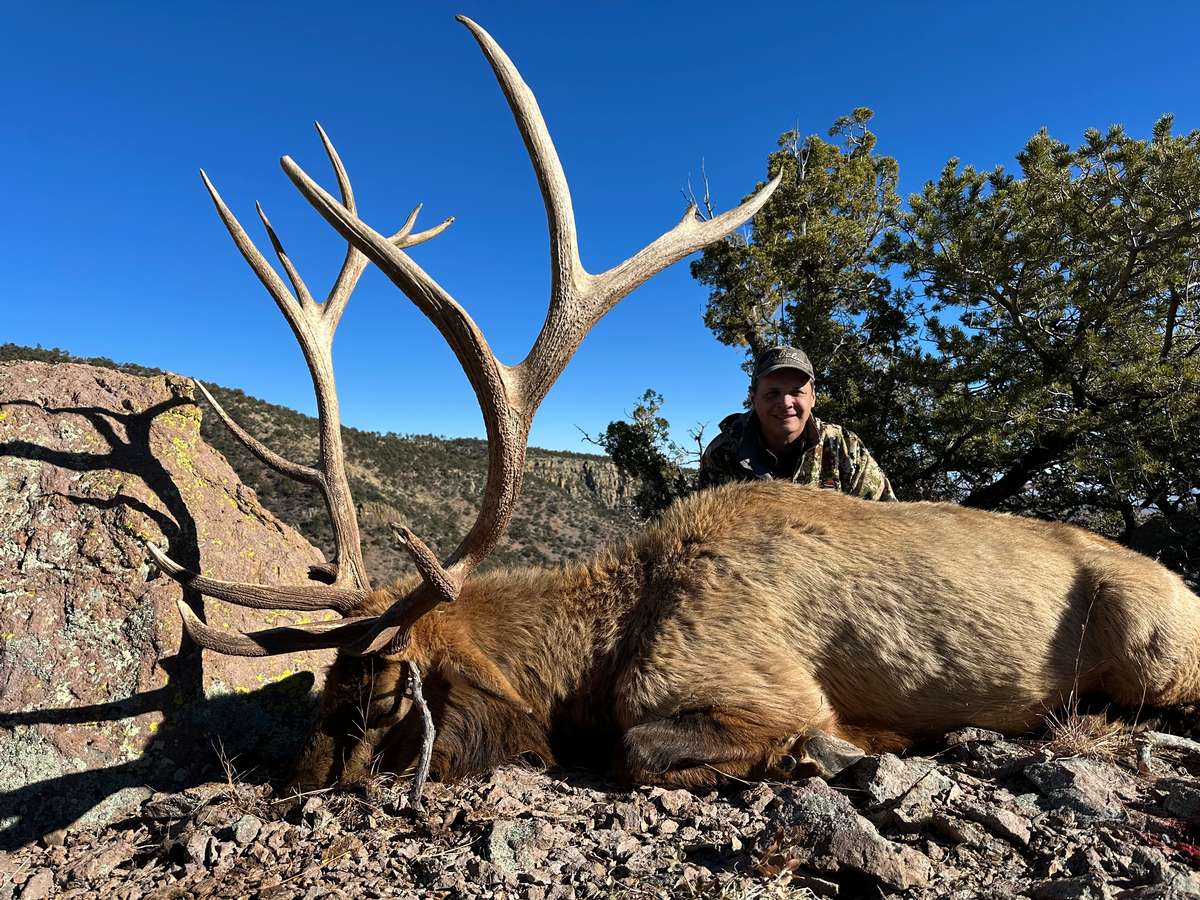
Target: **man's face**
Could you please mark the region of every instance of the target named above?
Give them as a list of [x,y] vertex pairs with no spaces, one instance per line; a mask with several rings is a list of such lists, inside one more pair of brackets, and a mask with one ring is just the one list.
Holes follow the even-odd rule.
[[779,449],[800,437],[809,420],[815,397],[812,383],[806,374],[794,369],[782,369],[760,378],[752,395],[752,405],[762,433],[770,449]]

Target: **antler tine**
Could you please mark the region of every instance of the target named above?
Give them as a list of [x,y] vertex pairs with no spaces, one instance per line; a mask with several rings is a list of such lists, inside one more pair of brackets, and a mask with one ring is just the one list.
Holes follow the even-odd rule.
[[316,303],[311,293],[285,251],[261,204],[256,202],[255,206],[260,219],[263,224],[276,255],[286,272],[301,303],[307,306]]
[[196,590],[205,595],[247,608],[264,609],[286,609],[311,611],[329,609],[345,613],[355,608],[366,596],[366,591],[325,586],[271,586],[248,583],[222,581],[193,572],[176,563],[153,544],[147,543],[147,549],[161,570],[182,585]]
[[724,237],[749,220],[766,204],[781,180],[783,173],[779,173],[738,206],[710,219],[699,218],[695,203],[691,204],[678,224],[622,263],[593,278],[589,294],[593,297],[591,325],[598,320],[622,298],[660,271],[707,245]]
[[275,301],[299,339],[301,339],[300,326],[296,317],[299,303],[251,239],[237,218],[226,205],[205,171],[201,169],[200,174],[221,219],[243,257]]
[[533,165],[546,209],[550,239],[552,294],[557,295],[564,286],[586,277],[579,256],[575,222],[568,182],[535,96],[505,52],[483,28],[466,16],[460,15],[455,18],[472,33],[490,64],[507,99]]
[[224,424],[260,461],[289,478],[318,487],[321,481],[321,475],[316,469],[291,462],[274,451],[245,431],[224,409],[201,382],[195,381],[196,386]]
[[[335,329],[350,295],[353,291],[368,262],[367,258],[352,244],[348,242],[346,257],[325,303],[325,314],[331,328]],[[315,126],[336,176],[343,204],[352,211],[356,210],[356,204],[349,175],[334,145],[319,122],[314,122]]]
[[503,387],[504,376],[494,377],[482,371],[481,360],[498,371],[505,368],[497,361],[481,331],[463,307],[443,288],[398,247],[339,203],[288,156],[283,156],[281,167],[309,202],[342,236],[356,245],[409,296],[413,303],[429,318],[452,348],[477,392],[488,390],[487,400],[501,401],[507,392]]
[[394,246],[401,249],[417,245],[425,242],[441,233],[455,221],[453,216],[448,217],[432,228],[413,234],[411,230],[423,205],[419,203],[414,208],[403,226],[388,239]]
[[[345,260],[324,305],[325,315],[331,329],[335,329],[350,295],[353,291],[369,260],[352,242],[348,242]],[[348,173],[334,145],[318,121],[315,125],[336,176],[343,206],[352,213],[356,213],[356,204]],[[449,217],[436,226],[416,234],[411,233],[422,205],[417,204],[400,230],[390,238],[397,247],[413,246],[424,242],[438,235],[453,223],[453,217]]]
[[199,646],[227,655],[246,657],[264,657],[299,651],[337,648],[354,639],[368,628],[373,621],[374,617],[349,617],[327,623],[314,623],[303,626],[284,626],[243,634],[230,634],[211,627],[200,620],[186,603],[178,599],[177,605],[186,630]]

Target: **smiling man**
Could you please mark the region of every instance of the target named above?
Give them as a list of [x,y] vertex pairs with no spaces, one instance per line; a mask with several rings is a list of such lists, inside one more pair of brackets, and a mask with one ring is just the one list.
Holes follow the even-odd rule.
[[815,399],[814,369],[807,355],[798,348],[784,346],[767,349],[757,358],[750,388],[751,411],[729,415],[720,424],[721,433],[706,447],[700,462],[699,487],[703,488],[727,482],[766,479],[789,480],[800,485],[832,489],[868,499],[891,501],[897,500],[886,476],[856,435],[840,426],[820,421],[812,412]]

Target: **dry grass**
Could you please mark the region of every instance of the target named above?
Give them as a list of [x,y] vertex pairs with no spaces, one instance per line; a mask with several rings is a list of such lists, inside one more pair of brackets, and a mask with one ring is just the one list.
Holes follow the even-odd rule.
[[1112,761],[1132,751],[1132,736],[1127,725],[1120,722],[1109,721],[1103,713],[1081,713],[1073,697],[1062,709],[1049,712],[1045,717],[1046,733],[1046,748],[1058,756],[1083,756]]

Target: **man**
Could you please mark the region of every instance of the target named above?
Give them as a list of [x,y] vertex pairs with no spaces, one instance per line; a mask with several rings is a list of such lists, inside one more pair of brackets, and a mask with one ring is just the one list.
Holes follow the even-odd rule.
[[811,414],[815,398],[814,370],[808,356],[798,348],[783,346],[767,349],[756,361],[750,388],[751,411],[729,415],[720,424],[721,433],[706,447],[700,463],[699,486],[703,488],[727,482],[763,479],[784,479],[803,485],[838,490],[862,498],[890,501],[896,500],[888,479],[856,435],[835,424],[824,423]]

